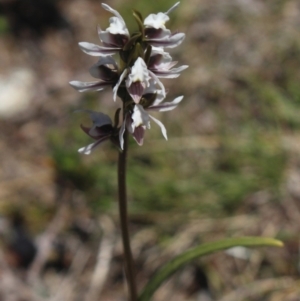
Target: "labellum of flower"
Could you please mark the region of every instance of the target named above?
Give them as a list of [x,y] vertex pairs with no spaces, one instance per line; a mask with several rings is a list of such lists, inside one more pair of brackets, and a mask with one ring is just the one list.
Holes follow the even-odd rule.
[[126,86],[128,91],[135,103],[139,103],[140,100],[146,87],[149,87],[150,83],[149,82],[150,78],[149,72],[145,63],[143,59],[139,57],[135,62],[131,69],[131,71],[126,80]]

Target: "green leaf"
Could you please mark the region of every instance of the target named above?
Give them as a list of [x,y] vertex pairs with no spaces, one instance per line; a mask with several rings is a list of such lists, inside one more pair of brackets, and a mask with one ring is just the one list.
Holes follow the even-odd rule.
[[137,12],[139,11],[133,10],[133,15],[135,19],[136,20],[140,31],[144,38],[144,30],[143,19],[141,13]]
[[217,251],[226,249],[231,248],[237,246],[254,247],[269,246],[277,247],[281,247],[284,245],[281,241],[271,238],[253,237],[241,237],[239,238],[232,238],[221,240],[221,241],[205,243],[199,246],[189,250],[179,255],[167,263],[156,272],[156,273],[150,280],[141,293],[138,299],[140,301],[149,301],[155,292],[163,282],[179,269],[188,263],[197,258]]

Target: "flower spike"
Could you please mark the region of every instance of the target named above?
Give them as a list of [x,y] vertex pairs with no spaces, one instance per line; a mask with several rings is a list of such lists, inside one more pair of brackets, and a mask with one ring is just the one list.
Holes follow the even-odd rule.
[[[93,124],[89,127],[81,126],[82,130],[96,141],[89,145],[79,149],[80,153],[89,154],[106,140],[110,140],[120,148],[124,149],[124,134],[126,130],[130,133],[139,145],[143,144],[146,130],[150,128],[150,123],[154,121],[160,128],[163,136],[167,140],[167,132],[163,123],[148,113],[156,111],[161,112],[174,110],[182,100],[184,96],[180,96],[169,102],[164,102],[167,92],[160,78],[177,78],[188,66],[184,65],[176,67],[178,61],[173,61],[169,53],[164,50],[168,48],[173,48],[181,44],[186,35],[180,32],[172,33],[165,25],[170,19],[169,14],[178,7],[180,2],[178,2],[165,12],[151,14],[144,19],[138,11],[133,10],[134,17],[138,24],[138,30],[131,35],[128,30],[125,21],[119,12],[103,2],[101,7],[113,15],[109,20],[109,25],[104,31],[98,25],[97,30],[102,46],[87,42],[80,42],[79,47],[84,53],[100,59],[89,69],[90,75],[99,80],[91,82],[71,81],[70,85],[80,92],[91,91],[100,91],[107,87],[112,87],[112,99],[116,102],[117,96],[121,98],[123,105],[122,115],[120,114],[121,108],[116,111],[113,126],[111,118],[104,114],[88,110],[82,110],[89,114]],[[112,57],[118,54],[119,58],[117,61]],[[119,116],[123,116],[123,120],[119,124]]]

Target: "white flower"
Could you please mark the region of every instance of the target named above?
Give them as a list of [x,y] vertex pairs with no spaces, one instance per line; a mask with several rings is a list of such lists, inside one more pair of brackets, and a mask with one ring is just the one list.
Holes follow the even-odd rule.
[[126,88],[128,92],[134,101],[134,102],[138,104],[143,94],[145,94],[145,90],[150,87],[152,81],[159,86],[165,98],[165,89],[163,85],[157,76],[152,71],[147,68],[146,64],[142,58],[138,57],[131,69],[125,69],[121,75],[113,90],[113,98],[115,102],[116,100],[117,92],[123,80],[125,79]]
[[101,81],[90,82],[72,81],[70,83],[71,86],[80,92],[91,91],[99,91],[103,90],[107,86],[111,86],[115,84],[118,80],[118,72],[117,74],[118,69],[117,65],[115,61],[112,57],[109,56],[105,57],[101,57],[97,63],[91,67],[89,71],[92,76],[101,80]]
[[79,45],[82,51],[92,56],[105,56],[112,55],[116,53],[122,49],[124,45],[128,42],[130,36],[124,20],[120,14],[115,10],[106,4],[102,3],[102,7],[106,10],[110,12],[116,16],[109,18],[110,25],[107,29],[103,31],[98,25],[98,34],[100,39],[104,46],[100,46],[92,43],[84,42],[80,42]]
[[144,19],[146,41],[151,45],[156,47],[160,47],[173,48],[181,44],[185,37],[185,34],[179,33],[172,34],[170,30],[165,27],[165,23],[169,20],[168,14],[172,11],[178,6],[180,2],[178,2],[170,8],[166,13],[151,14]]
[[97,141],[93,143],[79,149],[78,152],[81,153],[88,155],[98,146],[100,145],[107,140],[111,138],[113,131],[112,121],[108,115],[90,110],[79,110],[77,111],[82,111],[88,113],[93,123],[92,127],[86,127],[82,125],[81,126],[82,130],[88,135],[92,138],[96,140]]
[[104,3],[101,4],[104,9],[110,12],[115,15],[115,17],[111,17],[109,21],[110,22],[110,26],[105,30],[112,34],[116,35],[117,34],[124,35],[128,37],[129,37],[129,32],[127,28],[124,20],[120,14],[115,10],[111,8],[111,7]]
[[139,57],[135,62],[131,69],[131,71],[126,80],[126,86],[128,91],[135,103],[139,103],[140,100],[146,87],[149,87],[150,83],[149,82],[150,78],[149,72],[145,63],[143,59]]
[[165,126],[157,119],[151,115],[146,111],[161,111],[159,112],[174,110],[184,97],[182,96],[176,98],[171,102],[167,102],[163,103],[161,98],[157,99],[151,106],[145,109],[141,105],[137,104],[134,105],[134,108],[131,114],[127,114],[120,130],[119,135],[120,145],[123,150],[123,135],[126,127],[138,144],[141,145],[143,144],[145,131],[146,129],[150,129],[150,120],[153,120],[160,128],[163,136],[167,141],[167,132]]
[[186,65],[176,68],[171,68],[174,66],[179,62],[175,61],[172,61],[172,58],[169,53],[165,52],[162,48],[152,47],[152,51],[148,65],[149,70],[153,72],[157,77],[162,78],[175,78],[179,76],[181,71],[182,71],[189,67]]
[[101,40],[105,46],[122,47],[123,47],[128,40],[130,35],[125,23],[125,22],[121,15],[115,10],[106,4],[102,3],[102,7],[106,10],[110,12],[116,16],[109,19],[110,25],[105,31],[102,31],[100,27],[98,27],[98,34]]
[[131,116],[130,115],[131,121],[128,122],[127,127],[128,130],[133,136],[139,145],[143,145],[144,133],[146,128],[150,129],[150,118],[149,114],[145,111],[141,105],[135,104],[133,112]]

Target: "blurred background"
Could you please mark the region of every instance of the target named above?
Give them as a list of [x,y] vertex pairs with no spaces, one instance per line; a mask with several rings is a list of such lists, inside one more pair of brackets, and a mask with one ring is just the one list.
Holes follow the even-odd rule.
[[[131,138],[128,167],[128,183],[130,227],[140,290],[161,264],[183,251],[199,244],[223,238],[250,235],[275,237],[284,241],[285,247],[281,249],[268,248],[254,249],[236,248],[208,256],[189,265],[177,273],[157,291],[153,300],[242,301],[300,301],[299,271],[300,184],[300,2],[296,0],[184,0],[171,15],[167,28],[187,33],[183,45],[170,51],[173,59],[190,66],[178,79],[164,80],[170,101],[181,94],[185,98],[175,111],[155,114],[167,127],[169,140],[165,141],[155,124],[146,134],[144,146],[139,147]],[[99,0],[0,0],[0,239],[0,301],[62,300],[67,301],[126,300],[122,262],[122,253],[117,206],[117,150],[108,142],[89,156],[79,155],[77,149],[92,142],[80,129],[79,124],[89,124],[85,114],[72,113],[79,108],[95,109],[112,116],[120,103],[113,103],[111,89],[98,93],[78,93],[68,85],[71,80],[92,81],[87,69],[98,60],[81,52],[77,42],[84,41],[100,44],[96,29],[97,24],[107,29],[110,14],[102,9]],[[168,10],[175,1],[111,0],[106,3],[120,12],[131,30],[137,28],[130,9],[135,8],[145,17],[150,13]]]

